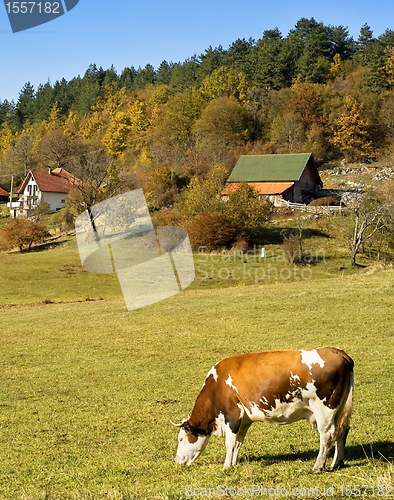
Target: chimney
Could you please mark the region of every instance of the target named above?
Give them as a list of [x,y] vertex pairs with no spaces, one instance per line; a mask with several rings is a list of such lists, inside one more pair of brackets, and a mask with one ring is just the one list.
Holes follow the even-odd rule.
[[51,168],[48,168],[48,171],[49,175],[52,175]]

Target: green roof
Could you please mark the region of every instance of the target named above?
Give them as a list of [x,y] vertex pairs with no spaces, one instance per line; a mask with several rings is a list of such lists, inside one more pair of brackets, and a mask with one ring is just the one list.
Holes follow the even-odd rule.
[[241,155],[227,181],[228,182],[240,182],[244,181],[253,182],[264,182],[295,181],[299,180],[311,156],[311,153],[302,153],[298,154],[281,154],[259,155]]

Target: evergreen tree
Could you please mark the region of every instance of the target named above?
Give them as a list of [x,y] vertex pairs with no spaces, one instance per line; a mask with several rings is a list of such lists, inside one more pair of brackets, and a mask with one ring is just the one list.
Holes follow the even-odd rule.
[[80,77],[73,79],[68,83],[64,77],[60,81],[56,81],[53,87],[53,101],[57,102],[62,114],[67,114],[70,109],[75,101],[78,94],[81,81]]
[[251,61],[251,55],[253,47],[255,43],[254,39],[249,38],[249,40],[243,39],[237,39],[229,48],[224,55],[223,60],[223,65],[228,66],[242,72],[250,79],[252,79],[253,71],[253,67]]
[[220,46],[214,49],[210,46],[205,52],[199,56],[200,63],[198,73],[198,77],[199,83],[207,76],[217,69],[222,65],[224,54],[222,47]]
[[254,62],[254,66],[253,83],[256,85],[277,90],[285,86],[286,82],[284,76],[285,61],[283,55],[283,39],[279,30],[276,28],[273,30],[268,30],[264,31],[262,39],[258,41],[251,54],[251,57]]
[[35,111],[34,115],[35,121],[40,121],[45,120],[49,117],[52,107],[54,103],[54,92],[51,85],[49,81],[46,84],[38,86],[35,96]]
[[18,124],[22,127],[26,123],[31,123],[34,121],[35,109],[34,97],[35,97],[34,87],[28,81],[22,89],[19,95],[19,98],[16,107],[16,113]]
[[352,37],[349,34],[348,28],[341,25],[334,27],[330,27],[330,50],[332,59],[338,53],[342,61],[350,58],[354,54],[356,50],[356,43]]
[[105,74],[104,78],[101,84],[103,86],[111,84],[119,81],[119,78],[114,66],[115,65],[111,65],[111,67],[104,72]]
[[199,62],[196,56],[191,57],[193,58],[188,59],[182,63],[178,63],[174,65],[170,82],[169,85],[180,91],[193,87],[196,85],[199,68]]
[[135,87],[140,88],[144,88],[148,85],[150,84],[154,84],[155,80],[155,71],[152,65],[148,64],[143,69],[139,68],[137,72],[136,76],[134,80]]
[[15,113],[16,115],[15,105],[13,102],[9,102],[6,98],[2,103],[0,99],[0,127],[3,122],[7,122],[11,124],[12,126],[16,126],[16,118]]
[[84,76],[76,86],[78,90],[75,97],[73,108],[83,114],[88,113],[96,103],[100,94],[101,86],[105,76],[104,71],[101,67],[97,70],[96,64],[92,64],[85,73]]
[[137,73],[134,67],[130,67],[126,67],[122,72],[119,79],[121,87],[127,87],[125,88],[129,89],[133,88],[135,78]]
[[394,31],[389,29],[386,29],[384,33],[380,36],[379,35],[378,40],[382,42],[385,46],[390,48],[394,48]]
[[170,83],[172,75],[173,67],[173,63],[169,63],[165,60],[163,60],[160,65],[156,73],[156,83],[159,85],[167,85]]

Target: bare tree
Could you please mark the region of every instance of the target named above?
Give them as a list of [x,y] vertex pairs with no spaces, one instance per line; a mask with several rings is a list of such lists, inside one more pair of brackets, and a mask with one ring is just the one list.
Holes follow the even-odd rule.
[[352,210],[354,215],[354,225],[349,243],[350,247],[351,266],[357,266],[356,258],[361,249],[367,241],[372,239],[376,233],[381,232],[386,230],[388,221],[391,203],[390,201],[379,196],[374,192],[369,191],[359,196],[354,205]]
[[47,133],[42,140],[39,147],[39,155],[41,162],[52,168],[65,168],[69,160],[69,158],[76,154],[78,149],[78,144],[69,137],[63,134],[62,130],[54,130]]
[[119,187],[118,170],[114,158],[106,154],[103,149],[94,149],[86,147],[79,149],[78,153],[71,157],[68,162],[67,167],[75,178],[72,182],[73,184],[73,192],[70,197],[72,205],[76,208],[79,213],[86,210],[90,211],[91,207],[95,204],[114,195]]

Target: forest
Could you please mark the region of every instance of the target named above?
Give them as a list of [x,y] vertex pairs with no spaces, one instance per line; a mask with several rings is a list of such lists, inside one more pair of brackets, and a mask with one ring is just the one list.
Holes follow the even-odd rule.
[[35,89],[28,81],[21,90],[17,102],[0,100],[0,185],[8,190],[12,174],[17,185],[29,170],[64,167],[89,185],[83,199],[70,199],[70,205],[79,212],[87,205],[127,189],[143,188],[149,206],[161,222],[172,223],[174,219],[218,211],[216,196],[240,154],[259,154],[311,152],[319,165],[337,161],[369,163],[394,156],[394,31],[388,29],[376,38],[367,23],[361,26],[357,41],[351,37],[347,27],[326,25],[311,18],[301,18],[285,37],[277,28],[264,31],[260,39],[237,39],[228,48],[208,47],[205,52],[178,63],[163,61],[157,69],[148,63],[144,68],[125,67],[119,74],[113,67],[107,69],[91,64],[84,74],[73,79],[42,83]]

